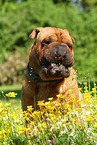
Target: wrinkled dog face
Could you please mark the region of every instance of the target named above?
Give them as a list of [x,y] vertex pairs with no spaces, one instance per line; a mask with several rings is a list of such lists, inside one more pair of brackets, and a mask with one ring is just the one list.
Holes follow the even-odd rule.
[[62,77],[65,78],[69,77],[70,73],[70,68],[73,66],[74,62],[73,44],[74,40],[67,30],[63,30],[58,28],[54,28],[47,27],[43,28],[38,28],[33,31],[30,35],[29,37],[33,39],[33,38],[37,37],[36,38],[33,48],[36,51],[39,62],[41,66],[41,71],[45,77],[54,78],[58,78]]

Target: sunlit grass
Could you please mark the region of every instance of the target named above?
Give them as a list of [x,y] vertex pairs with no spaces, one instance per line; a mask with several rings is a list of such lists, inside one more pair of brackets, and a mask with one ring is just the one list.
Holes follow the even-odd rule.
[[[88,88],[86,82],[83,83],[84,86],[83,89],[79,88],[79,89],[82,93],[85,101],[87,102],[87,107],[85,104],[81,104],[79,108],[75,108],[74,105],[71,105],[65,102],[65,96],[59,95],[57,95],[59,101],[54,101],[53,103],[53,97],[49,98],[48,97],[48,102],[42,101],[38,101],[38,106],[39,104],[40,111],[33,111],[33,106],[28,106],[26,111],[23,112],[20,106],[16,107],[13,108],[13,104],[15,104],[14,99],[18,94],[14,92],[9,93],[5,94],[2,92],[3,97],[5,98],[6,102],[0,102],[0,143],[2,144],[9,145],[20,144],[31,145],[29,144],[36,145],[40,145],[42,144],[47,145],[51,145],[56,144],[61,145],[80,145],[84,144],[89,145],[96,145],[97,143],[97,89],[96,85],[94,82],[94,86],[90,92]],[[72,104],[75,104],[75,96],[71,96]],[[28,128],[25,124],[25,123],[25,119],[29,124]],[[78,100],[79,105],[80,104],[82,100]],[[72,94],[72,90],[68,90],[70,91],[68,92]],[[61,101],[64,100],[65,104]],[[28,134],[28,136],[25,135]]]
[[22,84],[18,84],[16,85],[12,85],[4,86],[0,86],[0,92],[5,91],[12,90],[10,91],[16,90],[20,90],[22,88]]

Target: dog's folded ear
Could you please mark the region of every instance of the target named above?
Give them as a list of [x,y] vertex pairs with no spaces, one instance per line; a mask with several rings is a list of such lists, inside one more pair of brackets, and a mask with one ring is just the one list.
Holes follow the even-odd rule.
[[67,31],[69,34],[71,38],[73,43],[75,43],[75,40],[74,39],[67,29],[64,29],[65,33]]
[[40,28],[37,28],[34,30],[32,32],[29,36],[30,39],[32,39],[36,38],[39,32],[41,31],[42,27],[38,27]]

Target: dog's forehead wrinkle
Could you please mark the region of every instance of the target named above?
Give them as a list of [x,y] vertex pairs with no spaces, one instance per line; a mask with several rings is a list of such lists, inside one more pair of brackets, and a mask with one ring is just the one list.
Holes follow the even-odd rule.
[[39,35],[40,40],[41,40],[47,36],[48,36],[55,33],[55,30],[53,29],[49,29],[49,27],[47,28],[42,29]]
[[37,38],[37,42],[38,40],[41,41],[45,39],[50,39],[54,41],[58,41],[59,43],[63,42],[64,43],[72,43],[71,37],[70,36],[68,32],[69,31],[65,31],[61,29],[55,28],[56,29],[51,28],[53,29],[49,29],[49,27],[45,27],[47,28],[42,29],[39,34]]

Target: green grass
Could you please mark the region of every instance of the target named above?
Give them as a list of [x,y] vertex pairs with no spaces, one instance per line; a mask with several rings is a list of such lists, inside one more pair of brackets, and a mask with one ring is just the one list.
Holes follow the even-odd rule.
[[14,91],[21,90],[22,86],[21,84],[16,84],[18,85],[12,85],[4,86],[0,86],[0,92],[5,91],[3,92],[8,91]]

